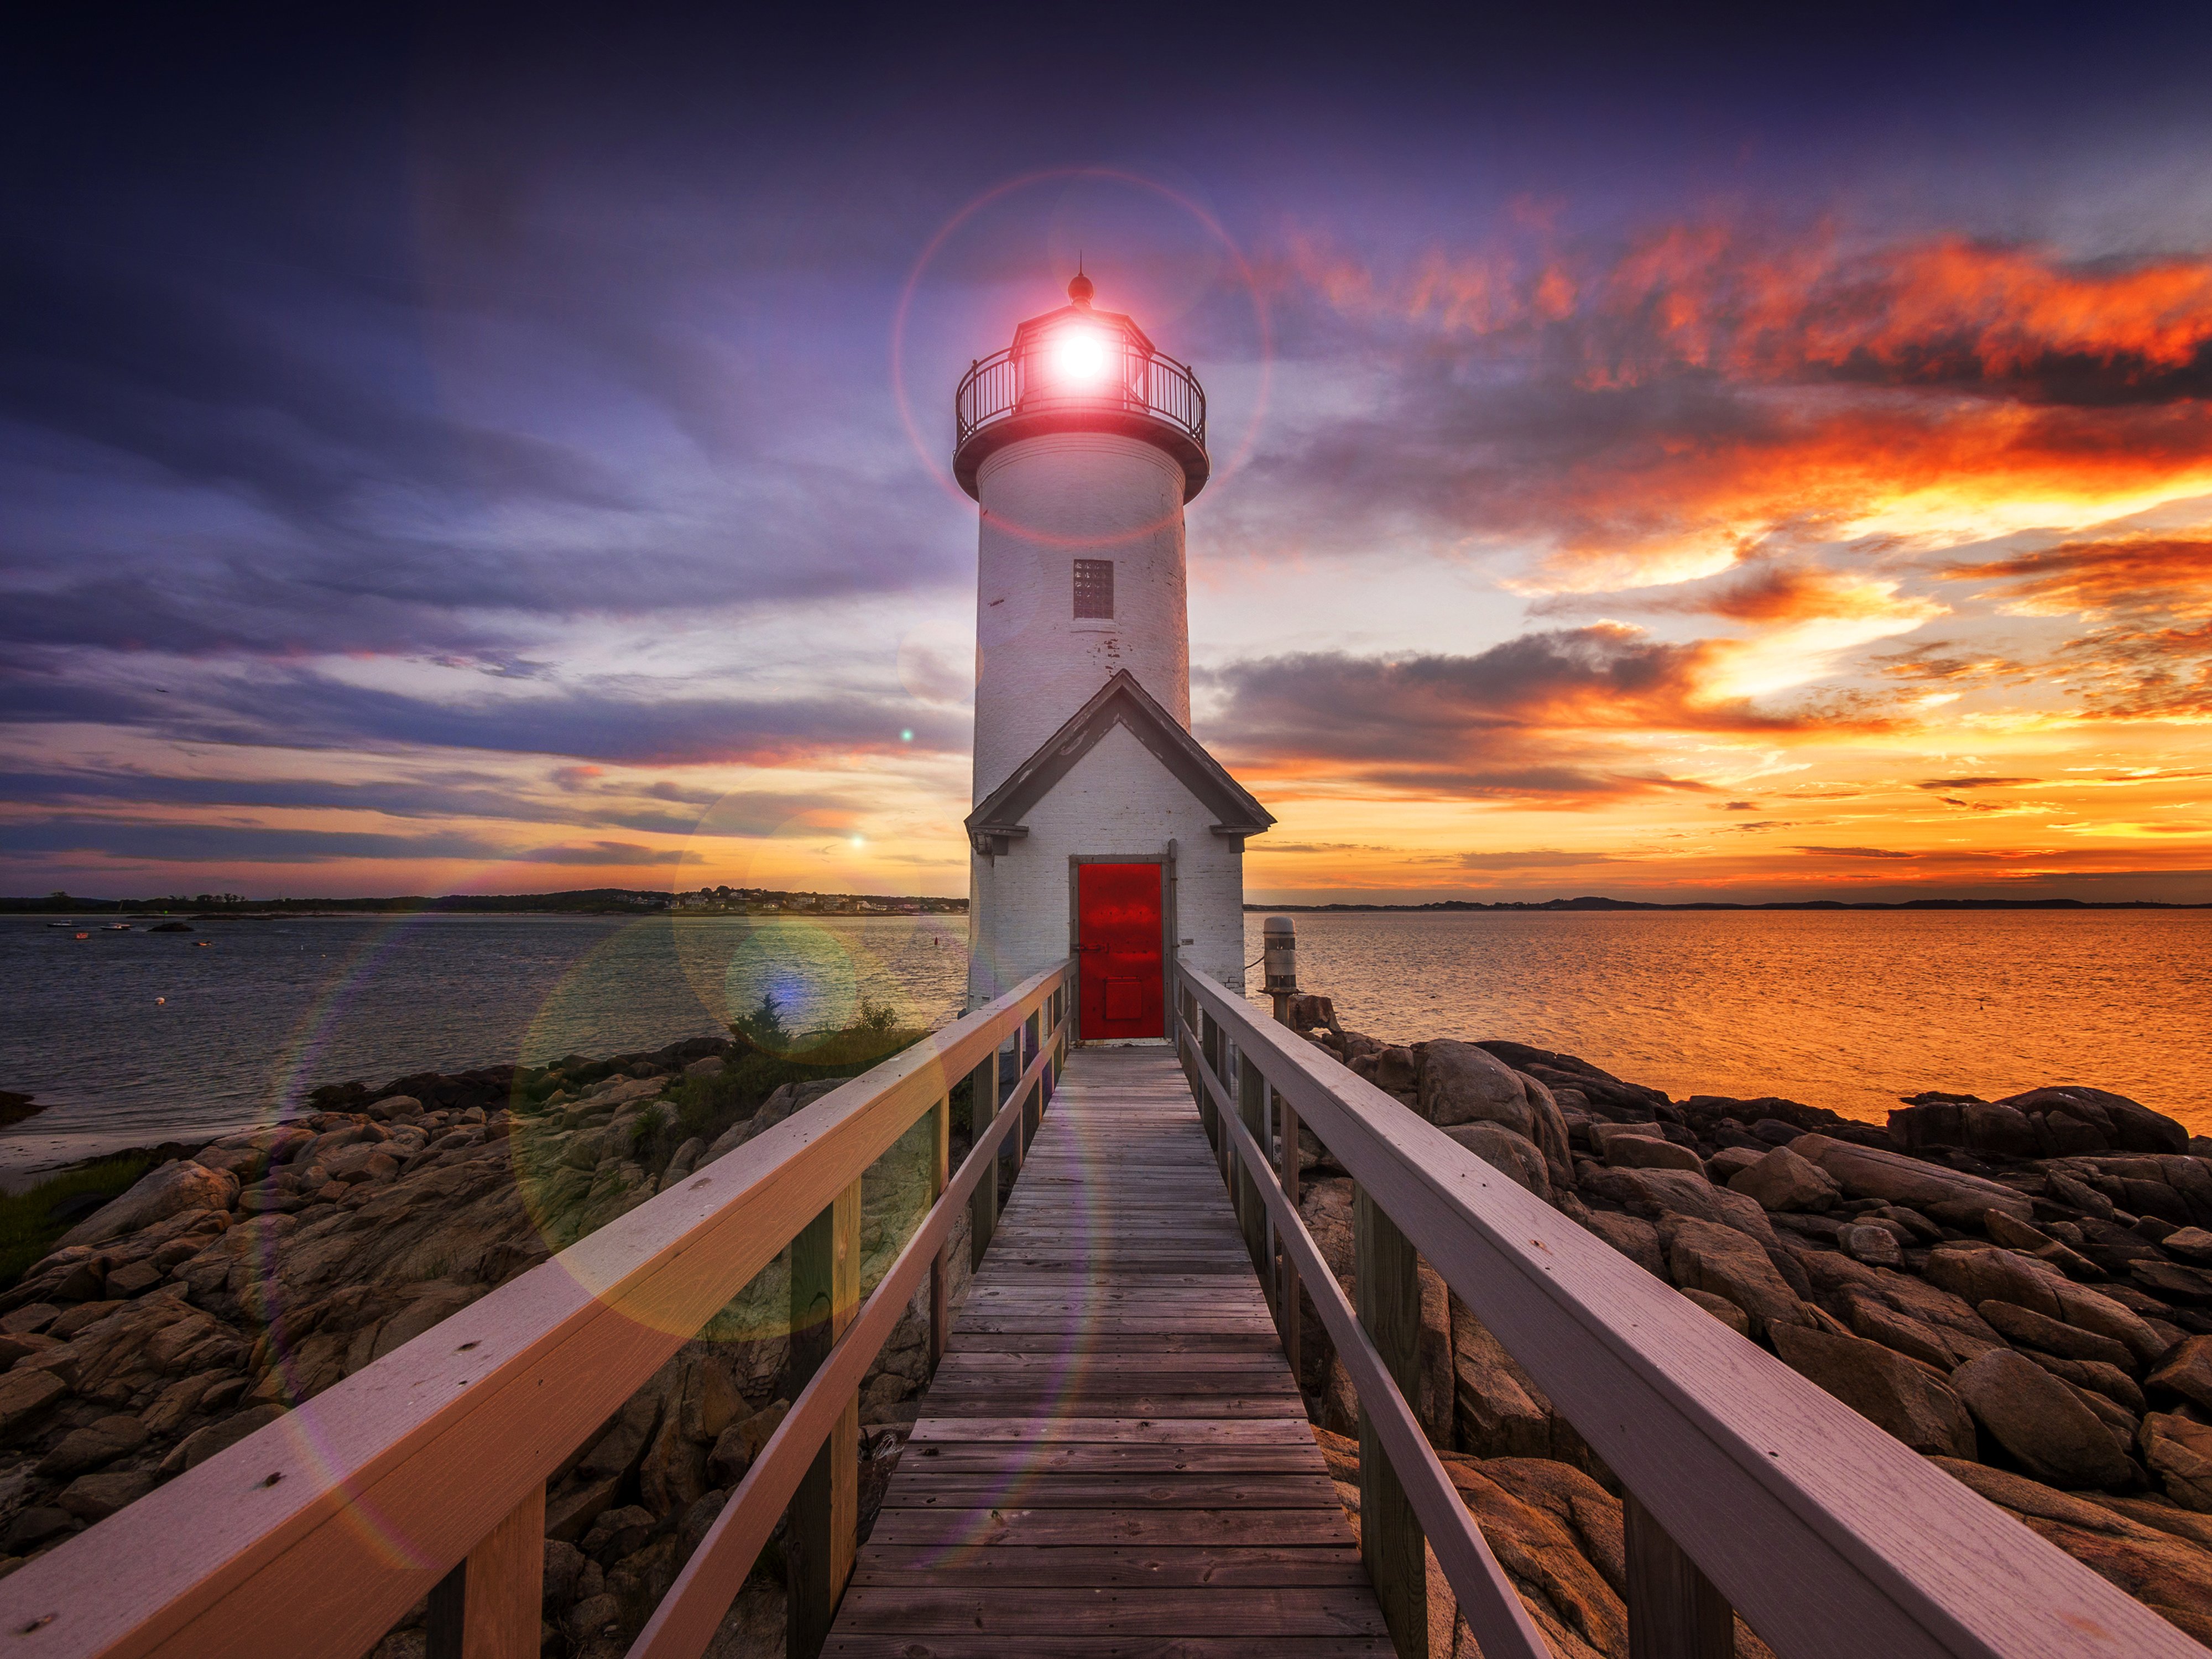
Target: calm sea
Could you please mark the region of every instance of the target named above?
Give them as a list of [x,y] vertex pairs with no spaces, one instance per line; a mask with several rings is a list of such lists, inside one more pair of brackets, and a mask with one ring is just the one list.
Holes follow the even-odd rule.
[[[2212,1132],[2212,913],[1625,913],[1300,915],[1303,985],[1333,996],[1346,1024],[1388,1038],[1504,1037],[1566,1050],[1668,1093],[1778,1094],[1878,1121],[1900,1095],[1933,1087],[1995,1097],[2042,1084],[2075,1081],[2119,1091]],[[719,1029],[732,1013],[773,993],[796,1028],[842,1023],[867,999],[933,1024],[957,1012],[965,980],[963,918],[714,919],[437,916],[199,923],[190,935],[48,929],[40,919],[0,918],[0,1088],[33,1094],[49,1109],[0,1138],[0,1170],[23,1171],[122,1146],[217,1133],[255,1119],[322,1083],[647,1048]],[[1248,956],[1257,957],[1260,917],[1251,916]]]

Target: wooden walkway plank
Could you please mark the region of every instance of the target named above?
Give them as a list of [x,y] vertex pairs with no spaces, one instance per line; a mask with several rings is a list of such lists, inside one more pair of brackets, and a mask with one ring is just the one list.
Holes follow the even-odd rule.
[[1300,1659],[1390,1654],[1382,1614],[1317,1448],[1182,1072],[1165,1048],[1076,1050],[1010,1194],[841,1607],[825,1654],[945,1659],[1021,1654],[1041,1659],[1219,1659],[1261,1654]]

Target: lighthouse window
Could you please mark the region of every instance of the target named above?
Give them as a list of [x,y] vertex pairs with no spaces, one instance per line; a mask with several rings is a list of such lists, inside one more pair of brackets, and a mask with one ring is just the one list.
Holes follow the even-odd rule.
[[1114,616],[1114,561],[1079,559],[1074,561],[1073,594],[1073,617],[1079,619],[1091,618],[1111,619]]

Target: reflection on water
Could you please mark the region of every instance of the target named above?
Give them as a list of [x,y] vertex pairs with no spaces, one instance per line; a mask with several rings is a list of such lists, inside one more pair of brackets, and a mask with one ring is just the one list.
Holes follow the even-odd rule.
[[86,940],[31,918],[0,919],[0,1088],[33,1094],[50,1107],[0,1139],[0,1170],[50,1164],[121,1146],[213,1134],[251,1121],[325,1083],[656,1047],[679,1037],[714,1032],[772,994],[792,1030],[847,1023],[865,999],[931,1025],[957,1012],[965,984],[963,916],[696,918],[422,916],[199,922],[191,934],[93,932]]
[[[1624,1077],[1673,1094],[1778,1095],[1880,1122],[1900,1096],[1933,1088],[1996,1097],[2038,1085],[2069,1081],[2112,1090],[2212,1133],[2212,912],[1648,912],[1297,915],[1302,988],[1333,996],[1345,1024],[1385,1038],[1504,1038],[1572,1052]],[[1248,958],[1260,954],[1260,915],[1248,916]]]
[[[1386,1037],[1503,1037],[1565,1049],[1669,1093],[1778,1094],[1879,1121],[1899,1095],[1934,1087],[1994,1097],[2048,1082],[2107,1087],[2212,1131],[2212,912],[2131,913],[1584,913],[1300,915],[1301,975],[1307,988],[1332,995],[1347,1024]],[[957,1012],[965,980],[964,917],[628,918],[434,916],[199,923],[191,935],[49,929],[37,918],[0,918],[0,1085],[53,1103],[0,1141],[0,1170],[48,1164],[115,1146],[219,1133],[329,1082],[641,1048],[712,1031],[772,994],[793,1029],[845,1024],[866,1000],[932,1025]],[[1248,917],[1248,958],[1259,955],[1260,915]]]

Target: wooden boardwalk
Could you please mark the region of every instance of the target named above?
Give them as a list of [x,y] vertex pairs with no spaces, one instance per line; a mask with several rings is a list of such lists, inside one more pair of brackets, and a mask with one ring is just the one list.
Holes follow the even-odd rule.
[[1199,1659],[1249,1655],[1301,1659],[1391,1654],[1379,1607],[1311,1433],[1183,1075],[1166,1048],[1075,1050],[1005,1210],[837,1615],[827,1654],[950,1659],[969,1655]]

